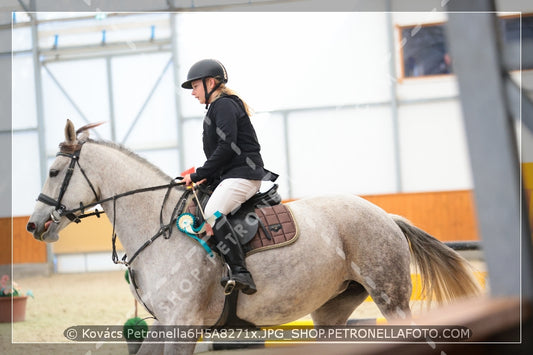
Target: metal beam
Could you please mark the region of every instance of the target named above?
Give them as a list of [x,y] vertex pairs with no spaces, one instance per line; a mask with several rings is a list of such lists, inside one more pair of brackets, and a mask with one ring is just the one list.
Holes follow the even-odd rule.
[[505,79],[505,88],[509,103],[509,109],[514,118],[521,121],[532,133],[533,131],[533,103],[527,95],[508,75]]
[[532,299],[532,289],[531,238],[525,212],[524,197],[521,179],[514,123],[509,114],[504,80],[501,51],[498,45],[497,21],[494,4],[491,0],[453,1],[448,2],[449,17],[447,29],[449,43],[459,86],[474,183],[474,193],[482,243],[487,264],[491,295],[496,296],[510,296],[523,295],[528,299]]
[[170,15],[171,38],[172,48],[173,76],[173,92],[177,125],[177,144],[178,164],[178,168],[180,172],[184,171],[186,169],[185,164],[185,155],[184,132],[184,119],[181,107],[181,82],[179,74],[180,65],[177,27],[178,15],[177,13],[171,13]]
[[[399,119],[398,106],[397,89],[395,47],[395,44],[392,13],[388,12],[386,16],[388,44],[390,57],[389,64],[389,75],[390,97],[391,118],[393,146],[393,151],[395,166],[396,192],[402,192],[403,190],[401,151],[399,128]],[[392,9],[391,0],[387,0],[387,6],[389,11]]]
[[286,111],[282,113],[283,131],[284,150],[285,156],[285,166],[287,178],[286,183],[287,181],[287,193],[288,199],[293,199],[293,184],[291,179],[292,173],[291,166],[290,143],[289,120],[288,118],[289,112]]
[[110,120],[111,140],[116,142],[116,123],[115,116],[114,95],[113,80],[112,69],[111,56],[106,56],[106,78],[108,91],[108,95],[109,115]]
[[[35,100],[37,120],[37,128],[39,152],[40,170],[40,175],[41,185],[43,185],[47,176],[46,172],[47,168],[46,155],[45,132],[44,115],[42,92],[42,78],[41,71],[40,54],[38,46],[39,40],[37,23],[35,17],[32,17],[31,26],[32,50],[35,90]],[[35,0],[30,0],[30,9],[35,9],[36,5]]]
[[[37,130],[39,153],[39,166],[41,185],[44,185],[47,175],[47,167],[46,146],[45,135],[44,112],[42,89],[42,81],[40,55],[38,45],[39,41],[38,32],[38,26],[35,16],[31,16],[31,23],[32,53],[34,76],[35,98],[37,121]],[[46,250],[47,254],[47,260],[48,274],[53,273],[53,253],[51,244],[47,244]],[[33,12],[36,8],[36,0],[30,0],[30,8]]]
[[42,61],[44,63],[60,61],[82,60],[98,58],[109,56],[118,56],[165,51],[169,51],[170,40],[166,39],[159,39],[161,40],[129,41],[110,43],[104,45],[98,44],[73,46],[45,49],[41,49]]

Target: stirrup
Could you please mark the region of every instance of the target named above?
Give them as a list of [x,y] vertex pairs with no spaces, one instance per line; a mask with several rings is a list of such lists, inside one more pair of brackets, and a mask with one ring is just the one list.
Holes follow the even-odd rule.
[[[222,281],[221,279],[221,284],[224,288],[224,293],[226,296],[232,293],[235,288],[236,284],[235,280],[232,277],[232,273],[231,268],[227,262],[226,261],[225,265],[227,269],[227,275],[223,276]],[[225,283],[223,282],[226,276],[228,280]]]
[[235,280],[231,279],[230,279],[226,284],[224,287],[224,294],[227,296],[231,294],[234,291],[236,284]]

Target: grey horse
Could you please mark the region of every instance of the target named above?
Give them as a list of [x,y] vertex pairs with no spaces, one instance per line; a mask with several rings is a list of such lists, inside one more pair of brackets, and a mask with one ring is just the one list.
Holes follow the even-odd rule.
[[[399,216],[392,215],[362,198],[347,194],[297,200],[289,204],[299,230],[299,239],[290,245],[253,254],[247,258],[247,264],[254,277],[258,291],[255,295],[240,295],[237,310],[238,317],[258,325],[281,325],[311,314],[315,326],[326,325],[344,325],[354,310],[370,295],[386,320],[411,319],[410,300],[412,289],[410,264],[416,265],[423,282],[423,295],[426,300],[444,302],[477,294],[479,287],[465,259],[442,243]],[[132,257],[160,228],[160,218],[171,219],[175,205],[185,191],[184,187],[178,186],[168,189],[155,189],[129,195],[128,191],[169,183],[172,179],[150,163],[128,150],[113,143],[89,139],[89,125],[76,130],[67,119],[64,141],[42,190],[42,194],[26,227],[38,241],[51,242],[58,241],[60,231],[81,213],[79,206],[90,206],[99,201],[128,255]],[[171,238],[157,238],[137,256],[130,266],[134,270],[138,289],[131,292],[157,317],[155,324],[212,326],[223,310],[224,294],[219,282],[225,271],[222,258],[209,256],[198,242],[178,231],[175,226]],[[138,354],[192,354],[195,343],[143,343]]]

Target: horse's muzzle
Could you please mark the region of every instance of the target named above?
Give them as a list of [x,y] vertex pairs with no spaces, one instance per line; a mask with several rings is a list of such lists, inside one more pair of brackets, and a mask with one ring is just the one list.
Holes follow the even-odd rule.
[[26,229],[28,232],[33,234],[37,229],[37,227],[35,223],[31,222],[29,222],[26,227]]

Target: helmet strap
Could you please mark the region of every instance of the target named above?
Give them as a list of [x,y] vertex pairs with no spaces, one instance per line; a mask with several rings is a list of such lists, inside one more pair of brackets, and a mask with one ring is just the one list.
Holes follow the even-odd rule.
[[208,109],[209,105],[209,100],[212,94],[221,86],[222,82],[218,82],[213,89],[209,92],[207,92],[206,76],[202,80],[204,90],[206,107],[204,108]]

